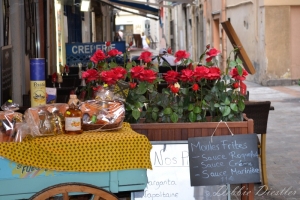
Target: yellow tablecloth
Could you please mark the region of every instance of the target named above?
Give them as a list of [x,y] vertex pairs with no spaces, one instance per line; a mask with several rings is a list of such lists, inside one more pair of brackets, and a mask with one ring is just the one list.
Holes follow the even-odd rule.
[[27,140],[17,143],[13,142],[7,143],[0,143],[0,154],[1,156],[20,164],[38,167],[45,169],[63,171],[93,172],[132,169],[144,168],[145,169],[152,169],[150,158],[150,151],[152,147],[148,139],[144,136],[133,131],[128,123],[123,123],[123,127],[119,130],[103,132],[85,132],[82,134],[74,136],[66,135],[62,135],[46,137],[40,137]]

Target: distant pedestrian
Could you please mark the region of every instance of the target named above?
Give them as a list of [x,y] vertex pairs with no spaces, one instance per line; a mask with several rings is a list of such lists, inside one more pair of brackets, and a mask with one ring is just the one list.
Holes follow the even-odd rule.
[[149,48],[148,44],[146,40],[147,36],[146,37],[143,31],[142,33],[142,37],[141,35],[143,48],[144,50],[148,50]]
[[118,33],[120,37],[121,41],[123,41],[123,35],[124,35],[121,29],[120,31],[119,29]]
[[154,65],[161,66],[174,66],[182,64],[180,63],[182,62],[178,62],[176,63],[175,61],[176,57],[172,56],[174,55],[169,54],[167,49],[165,48],[161,48],[159,51],[159,55],[157,56],[156,57],[152,62]]
[[122,40],[118,32],[115,32],[114,41],[122,41]]

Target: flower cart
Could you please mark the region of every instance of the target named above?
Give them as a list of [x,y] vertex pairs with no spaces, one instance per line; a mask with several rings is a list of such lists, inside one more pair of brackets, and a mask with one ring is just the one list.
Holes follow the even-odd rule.
[[115,131],[93,132],[87,132],[76,136],[60,135],[49,137],[41,137],[27,140],[20,142],[4,142],[0,143],[0,199],[10,200],[21,199],[45,199],[58,194],[62,195],[64,199],[69,199],[67,195],[82,194],[93,194],[95,199],[118,199],[114,193],[130,191],[142,190],[146,187],[147,181],[146,168],[151,169],[150,156],[151,145],[147,138],[131,130],[129,123],[124,123],[122,128]]

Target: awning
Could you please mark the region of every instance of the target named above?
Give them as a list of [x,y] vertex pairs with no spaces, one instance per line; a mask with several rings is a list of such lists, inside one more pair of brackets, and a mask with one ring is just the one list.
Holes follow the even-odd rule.
[[[127,2],[120,0],[100,0],[103,2],[108,3],[113,6],[124,7],[132,9],[139,11],[139,14],[146,16],[148,14],[155,15],[153,16],[159,17],[159,13],[160,9],[155,8],[141,3]],[[127,10],[127,11],[132,13],[132,12]],[[136,14],[135,12],[134,14]]]
[[189,3],[192,3],[196,1],[194,0],[161,0],[158,2],[165,1],[166,1],[174,3],[187,3],[185,4]]

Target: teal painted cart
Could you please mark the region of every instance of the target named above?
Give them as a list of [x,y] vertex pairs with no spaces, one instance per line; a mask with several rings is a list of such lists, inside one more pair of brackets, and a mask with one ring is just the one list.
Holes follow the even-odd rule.
[[144,190],[147,184],[147,176],[146,169],[142,169],[122,170],[106,172],[72,172],[54,171],[43,169],[33,168],[35,167],[21,165],[10,161],[4,158],[0,157],[0,199],[6,200],[27,199],[45,199],[42,195],[50,196],[56,193],[61,194],[64,199],[68,199],[68,193],[76,194],[81,193],[85,193],[94,194],[94,199],[113,199],[118,199],[114,194],[115,193],[130,191]]

